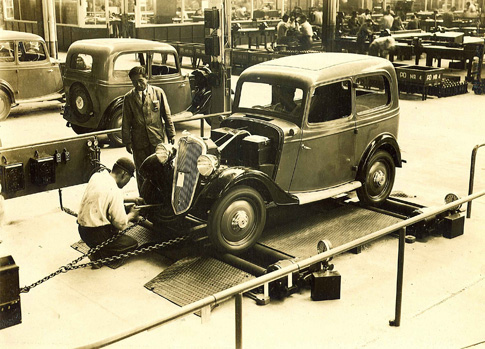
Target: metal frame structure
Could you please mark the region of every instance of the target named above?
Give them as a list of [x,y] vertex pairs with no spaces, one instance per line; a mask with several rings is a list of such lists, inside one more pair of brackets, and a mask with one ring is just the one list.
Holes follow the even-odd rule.
[[236,325],[235,332],[236,336],[235,345],[237,349],[242,348],[242,294],[260,286],[267,287],[269,283],[285,277],[291,277],[292,273],[353,249],[395,232],[399,231],[396,293],[395,316],[393,320],[389,321],[390,326],[400,326],[402,302],[402,293],[404,270],[404,258],[406,227],[452,209],[459,205],[473,200],[485,195],[485,190],[479,192],[439,207],[432,208],[426,212],[390,226],[325,252],[316,255],[283,268],[212,295],[181,308],[172,314],[151,322],[121,333],[81,347],[82,349],[104,347],[176,319],[201,310],[203,323],[210,313],[210,307],[235,297],[235,320]]

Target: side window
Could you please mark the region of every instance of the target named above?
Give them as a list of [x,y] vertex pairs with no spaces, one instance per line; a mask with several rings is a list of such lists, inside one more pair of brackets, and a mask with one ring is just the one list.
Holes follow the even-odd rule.
[[357,78],[355,87],[356,95],[356,110],[357,114],[369,111],[386,106],[391,103],[390,86],[388,79],[383,75],[371,75]]
[[69,67],[72,69],[79,70],[85,72],[91,72],[93,60],[92,56],[88,54],[84,54],[80,53],[72,56]]
[[19,61],[22,62],[43,61],[47,59],[46,52],[43,43],[36,41],[23,41],[18,43],[18,53]]
[[163,53],[157,52],[153,54],[152,67],[152,72],[151,70],[152,77],[154,77],[171,74],[175,74],[179,72],[176,60],[176,56],[171,53]]
[[0,41],[0,63],[5,62],[14,62],[15,58],[14,57],[14,42],[8,41]]
[[133,53],[122,54],[117,57],[114,62],[113,75],[115,78],[125,80],[130,80],[128,74],[131,69],[136,66],[143,66],[146,68],[147,61],[147,57],[146,53],[140,52],[131,52]]
[[350,81],[342,81],[317,87],[314,91],[312,98],[311,96],[310,108],[308,116],[308,122],[311,124],[316,123],[320,123],[347,117],[351,115],[352,100],[351,97],[351,86]]

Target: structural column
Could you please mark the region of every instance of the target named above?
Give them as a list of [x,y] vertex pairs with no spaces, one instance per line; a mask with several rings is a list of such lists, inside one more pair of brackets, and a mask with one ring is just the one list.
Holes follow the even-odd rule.
[[330,52],[334,50],[334,45],[336,25],[337,0],[323,0],[323,9],[322,40],[322,44],[327,52]]

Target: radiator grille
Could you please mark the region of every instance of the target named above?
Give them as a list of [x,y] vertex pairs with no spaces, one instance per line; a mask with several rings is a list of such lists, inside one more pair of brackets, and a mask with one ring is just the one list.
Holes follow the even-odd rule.
[[175,166],[175,171],[172,196],[172,204],[175,214],[182,214],[190,208],[198,181],[199,173],[197,169],[197,160],[200,155],[205,154],[206,150],[205,144],[199,139],[192,136],[187,136],[180,139],[179,144],[177,158]]

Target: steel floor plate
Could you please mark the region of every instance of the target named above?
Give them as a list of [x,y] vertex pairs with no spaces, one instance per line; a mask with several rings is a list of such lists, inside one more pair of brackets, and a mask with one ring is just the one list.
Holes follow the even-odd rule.
[[216,259],[209,257],[203,256],[201,257],[187,257],[176,262],[167,268],[161,273],[145,285],[146,288],[176,304],[182,306],[192,303],[211,295],[254,278],[254,276]]
[[352,205],[345,205],[335,209],[305,216],[288,223],[265,230],[259,243],[291,255],[294,257],[306,258],[314,255],[317,253],[316,247],[319,240],[326,239],[330,241],[334,247],[341,245],[391,225],[400,221],[400,219],[387,215]]
[[[161,238],[159,234],[139,225],[129,230],[126,234],[127,235],[135,239],[138,243],[138,247],[145,245],[160,242]],[[87,253],[89,251],[89,247],[81,239],[79,241],[71,245],[72,248],[83,254]],[[115,261],[106,265],[112,268],[115,269],[122,265],[124,261],[120,260],[121,261]]]

